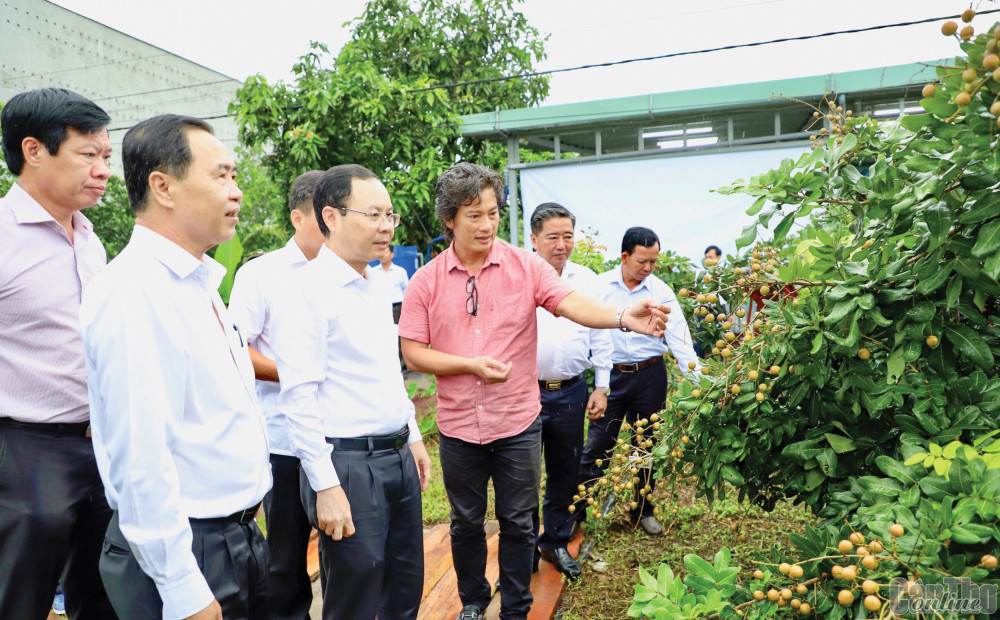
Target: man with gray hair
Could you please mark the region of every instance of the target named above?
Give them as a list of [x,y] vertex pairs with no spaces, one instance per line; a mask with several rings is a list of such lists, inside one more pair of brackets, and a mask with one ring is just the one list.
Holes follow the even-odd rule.
[[311,526],[300,499],[299,486],[299,459],[295,457],[288,436],[285,417],[278,409],[277,402],[280,386],[274,351],[275,314],[271,306],[280,296],[286,294],[288,284],[298,270],[316,257],[324,241],[313,207],[313,196],[323,171],[313,170],[294,179],[289,196],[290,219],[296,234],[283,247],[246,263],[236,274],[229,305],[230,314],[246,340],[256,376],[256,390],[267,424],[273,485],[263,502],[267,525],[270,556],[269,611],[272,620],[301,620],[307,618],[312,601],[311,581],[308,574],[306,556]]
[[484,527],[488,481],[493,478],[496,512],[501,527],[500,544],[501,619],[526,619],[533,599],[530,589],[532,557],[535,544],[532,513],[537,512],[541,450],[540,400],[536,364],[536,307],[589,327],[631,330],[661,336],[666,322],[665,308],[643,300],[628,308],[614,308],[573,291],[543,259],[496,240],[504,182],[494,170],[473,163],[459,163],[444,172],[436,184],[436,213],[452,243],[448,249],[415,274],[406,293],[399,328],[404,358],[410,370],[436,375],[439,401],[438,418],[443,481],[450,501],[452,552],[463,609],[458,619],[479,620],[491,597],[491,585],[485,577],[487,549]]
[[[541,401],[542,438],[547,477],[542,511],[544,530],[539,536],[538,512],[534,512],[536,542],[541,558],[551,563],[571,580],[581,576],[581,569],[567,549],[576,521],[569,509],[578,484],[578,466],[583,446],[585,416],[592,421],[602,417],[607,406],[611,366],[612,340],[609,330],[591,329],[537,308],[538,334],[537,366]],[[561,279],[578,292],[593,297],[597,295],[597,275],[587,268],[569,261],[574,249],[575,216],[563,206],[553,202],[539,204],[530,217],[531,242],[538,255],[553,267]],[[589,395],[584,370],[595,367],[594,390]]]

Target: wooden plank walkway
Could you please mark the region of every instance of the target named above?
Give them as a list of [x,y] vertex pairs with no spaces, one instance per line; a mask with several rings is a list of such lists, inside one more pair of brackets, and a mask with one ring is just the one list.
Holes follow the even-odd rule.
[[[453,565],[450,545],[449,524],[443,522],[424,533],[424,564],[425,570],[423,598],[417,620],[451,620],[461,611],[461,603],[458,597],[457,578]],[[532,576],[531,587],[534,601],[527,620],[551,620],[559,606],[566,582],[553,564],[541,560],[538,572]],[[498,620],[501,597],[496,595],[495,585],[499,577],[498,557],[499,529],[496,520],[486,523],[487,547],[488,551],[486,577],[494,589],[491,602],[484,615],[485,620]],[[314,530],[310,543],[307,557],[309,574],[314,581],[319,576],[318,545],[317,534]],[[568,548],[573,557],[577,555],[582,539],[582,532],[578,532]]]

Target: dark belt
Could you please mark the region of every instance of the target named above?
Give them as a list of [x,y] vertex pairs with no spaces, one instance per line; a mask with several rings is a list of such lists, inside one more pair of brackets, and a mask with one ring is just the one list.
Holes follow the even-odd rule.
[[35,423],[18,421],[8,417],[0,417],[0,426],[28,430],[47,434],[53,436],[66,436],[71,437],[86,438],[90,429],[90,422],[70,423]]
[[226,517],[208,518],[191,518],[192,521],[207,523],[216,523],[220,524],[229,523],[238,523],[242,525],[250,523],[255,517],[262,503],[263,502],[259,502],[255,505],[234,513]]
[[327,443],[333,445],[335,449],[353,451],[366,451],[393,450],[397,451],[406,445],[409,435],[409,430],[407,426],[401,431],[392,435],[376,436],[369,436],[350,438],[326,438]]
[[540,389],[546,391],[555,391],[575,384],[583,378],[583,374],[582,373],[574,377],[568,379],[556,380],[540,380],[538,381]]
[[628,363],[614,364],[612,368],[620,372],[629,373],[634,373],[657,364],[661,364],[665,362],[663,356],[655,356],[646,360],[632,363]]

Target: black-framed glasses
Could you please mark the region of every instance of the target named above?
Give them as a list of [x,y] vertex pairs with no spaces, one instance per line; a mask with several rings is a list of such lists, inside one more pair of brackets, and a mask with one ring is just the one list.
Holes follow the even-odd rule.
[[363,211],[351,209],[337,205],[335,208],[360,214],[366,216],[373,225],[378,225],[379,221],[383,218],[390,223],[393,228],[397,228],[401,222],[401,215],[397,213],[386,213],[384,214],[378,211]]
[[467,299],[466,306],[467,313],[473,316],[477,316],[478,310],[478,290],[476,286],[475,277],[473,276],[467,280],[466,291],[469,295]]

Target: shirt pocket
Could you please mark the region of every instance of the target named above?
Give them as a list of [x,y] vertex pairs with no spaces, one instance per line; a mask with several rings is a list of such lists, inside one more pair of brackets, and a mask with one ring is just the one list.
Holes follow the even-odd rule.
[[523,288],[499,296],[489,302],[488,308],[492,333],[491,338],[496,338],[495,343],[505,345],[510,344],[510,339],[530,326],[534,330],[535,316],[534,308],[527,308],[525,299],[526,293]]

